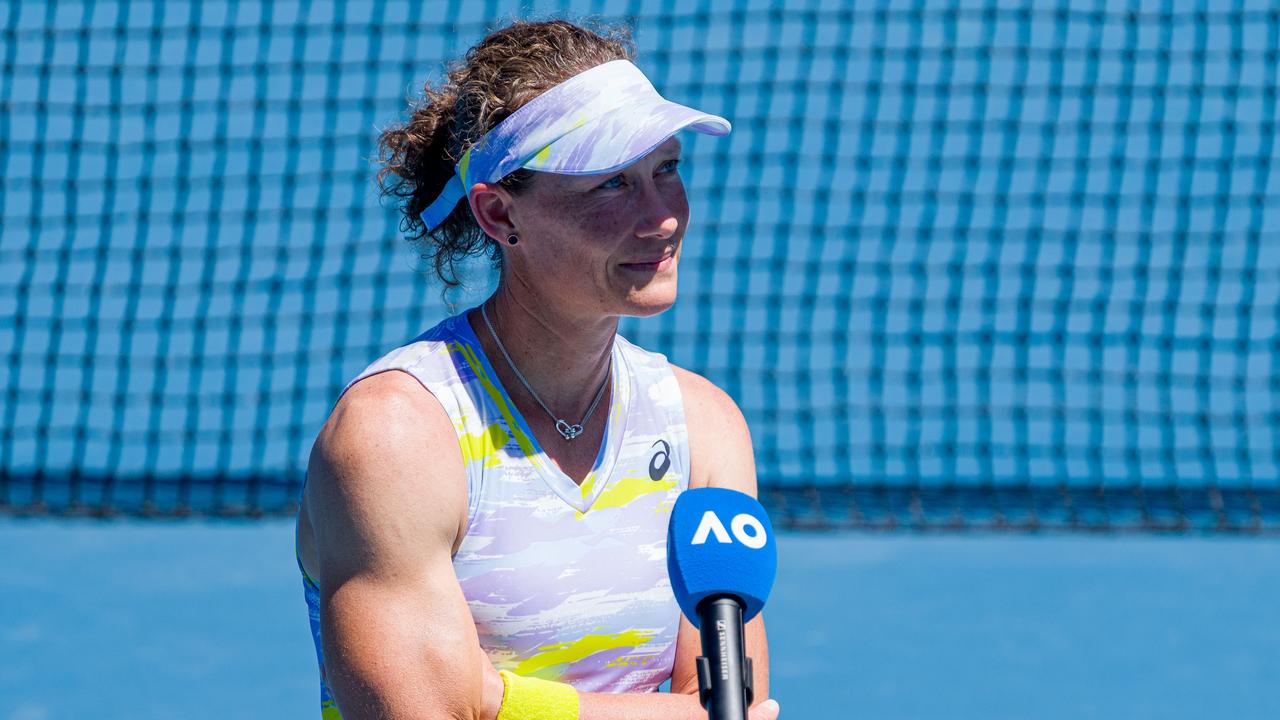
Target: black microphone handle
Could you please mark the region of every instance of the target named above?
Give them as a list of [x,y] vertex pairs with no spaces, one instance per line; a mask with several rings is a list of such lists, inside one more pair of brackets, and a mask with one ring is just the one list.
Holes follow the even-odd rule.
[[750,662],[745,655],[745,645],[742,602],[733,595],[711,596],[698,604],[697,610],[699,617],[703,657],[698,658],[700,697],[703,706],[708,710],[710,720],[746,720],[752,693],[751,689]]

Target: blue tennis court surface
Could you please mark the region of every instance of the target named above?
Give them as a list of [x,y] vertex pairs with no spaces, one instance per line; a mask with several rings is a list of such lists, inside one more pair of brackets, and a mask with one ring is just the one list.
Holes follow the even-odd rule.
[[[771,694],[782,703],[784,718],[1280,718],[1280,542],[1221,538],[805,535],[782,535],[779,582],[766,612],[771,643]],[[1,520],[0,530],[0,699],[2,720],[77,718],[317,718],[317,674],[292,552],[292,524],[286,521],[165,523]]]

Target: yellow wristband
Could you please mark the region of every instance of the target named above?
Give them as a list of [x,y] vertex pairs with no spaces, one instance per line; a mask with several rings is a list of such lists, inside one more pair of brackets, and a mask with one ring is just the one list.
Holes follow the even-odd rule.
[[504,685],[503,699],[496,720],[578,720],[580,710],[578,693],[571,685],[563,683],[522,676],[504,670],[500,672]]

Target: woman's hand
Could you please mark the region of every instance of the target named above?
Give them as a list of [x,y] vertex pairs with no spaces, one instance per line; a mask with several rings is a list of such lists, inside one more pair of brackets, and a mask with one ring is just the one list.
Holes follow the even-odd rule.
[[479,710],[479,720],[496,720],[502,702],[505,689],[503,679],[484,652],[479,652],[480,666],[479,672],[482,678],[482,700]]
[[774,699],[769,699],[749,709],[748,714],[749,720],[775,720],[779,717],[780,708],[779,704]]

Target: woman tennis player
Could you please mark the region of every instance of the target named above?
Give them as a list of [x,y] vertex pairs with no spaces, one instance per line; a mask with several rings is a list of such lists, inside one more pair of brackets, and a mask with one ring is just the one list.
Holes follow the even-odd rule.
[[[728,121],[663,99],[634,64],[632,42],[622,30],[597,32],[563,21],[513,24],[491,34],[451,68],[443,88],[428,91],[408,122],[381,135],[383,189],[403,200],[404,228],[424,245],[443,281],[455,285],[453,262],[484,252],[501,268],[498,289],[483,304],[444,321],[371,365],[349,383],[314,443],[298,526],[297,549],[320,667],[324,718],[705,719],[696,697],[699,634],[680,614],[667,577],[665,543],[670,510],[679,492],[694,486],[724,486],[755,495],[755,469],[748,429],[736,404],[713,384],[616,335],[619,316],[651,316],[672,306],[689,207],[678,169],[681,129],[724,136]],[[768,697],[767,645],[759,616],[745,628],[757,700]],[[751,709],[751,720],[776,719],[778,704],[766,700]],[[672,693],[653,692],[670,678]]]

